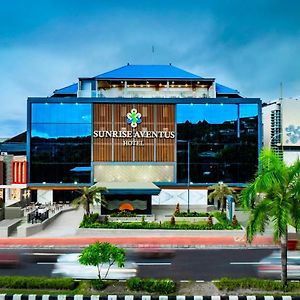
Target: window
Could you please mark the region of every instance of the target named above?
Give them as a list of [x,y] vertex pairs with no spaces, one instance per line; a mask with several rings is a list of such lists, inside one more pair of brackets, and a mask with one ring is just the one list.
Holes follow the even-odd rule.
[[91,104],[71,104],[61,103],[63,104],[51,103],[47,104],[33,103],[32,105],[30,153],[30,183],[69,183],[80,182],[89,183],[91,180],[90,168],[91,156],[91,134],[92,130],[91,109]]

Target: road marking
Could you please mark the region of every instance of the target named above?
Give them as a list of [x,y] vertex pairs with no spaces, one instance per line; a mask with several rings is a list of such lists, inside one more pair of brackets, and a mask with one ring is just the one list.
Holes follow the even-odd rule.
[[58,263],[56,262],[37,262],[37,264],[44,265],[50,265]]
[[206,282],[203,280],[197,280],[194,282],[201,283]]
[[24,253],[24,255],[33,256],[58,256],[63,254],[57,253]]
[[149,266],[147,265],[152,266],[158,266],[163,265],[161,266],[166,265],[171,265],[171,263],[169,262],[156,263],[152,262],[154,263],[148,262],[137,262],[139,263],[135,263],[139,266]]
[[263,265],[268,264],[267,262],[230,262],[231,265]]

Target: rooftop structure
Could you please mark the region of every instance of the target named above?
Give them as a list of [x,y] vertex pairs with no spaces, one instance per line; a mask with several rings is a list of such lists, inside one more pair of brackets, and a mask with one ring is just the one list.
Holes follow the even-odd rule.
[[135,97],[143,98],[164,97],[162,98],[178,97],[182,98],[189,97],[194,98],[241,97],[238,91],[215,82],[215,78],[204,78],[181,69],[172,65],[131,65],[129,64],[116,69],[93,77],[83,78],[79,78],[79,82],[54,91],[53,97],[60,97],[64,96],[75,97],[94,97],[107,98],[124,97],[128,98]]

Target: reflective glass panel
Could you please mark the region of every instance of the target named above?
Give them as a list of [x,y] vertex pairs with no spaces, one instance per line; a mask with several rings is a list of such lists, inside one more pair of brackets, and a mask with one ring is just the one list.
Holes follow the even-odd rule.
[[258,145],[258,133],[257,119],[258,109],[256,104],[247,104],[238,106],[238,104],[224,104],[211,104],[177,105],[177,182],[187,183],[188,179],[193,183],[211,183],[221,181],[229,183],[243,183],[251,179],[257,167]]
[[40,183],[44,182],[49,183],[89,183],[91,180],[91,172],[90,168],[91,160],[91,135],[92,129],[91,104],[42,104],[32,104],[32,111],[31,136],[30,147],[31,151],[30,156],[30,183]]
[[69,104],[63,103],[64,104],[54,103],[33,103],[32,108],[31,117],[32,123],[91,123],[91,104],[79,104],[73,103]]

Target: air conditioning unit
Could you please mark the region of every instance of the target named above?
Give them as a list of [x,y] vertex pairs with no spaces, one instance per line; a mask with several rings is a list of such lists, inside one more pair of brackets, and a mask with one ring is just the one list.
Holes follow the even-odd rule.
[[1,152],[2,157],[4,155],[8,155],[8,153],[6,152]]

